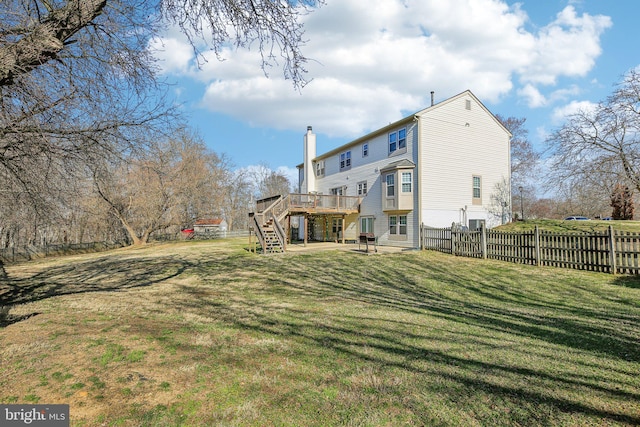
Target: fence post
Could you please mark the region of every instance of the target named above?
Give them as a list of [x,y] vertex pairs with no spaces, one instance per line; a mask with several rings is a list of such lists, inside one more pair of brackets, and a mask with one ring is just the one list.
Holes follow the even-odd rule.
[[612,226],[610,224],[609,227],[609,252],[611,273],[616,275],[617,269],[616,261],[615,238],[615,233]]
[[481,226],[481,245],[482,259],[487,259],[487,237],[486,228],[485,226]]
[[541,266],[541,262],[540,243],[540,234],[539,230],[538,225],[535,225],[534,232],[534,255],[535,259],[534,261],[536,266]]
[[450,234],[451,243],[450,245],[451,249],[451,253],[452,255],[456,255],[455,244],[455,231],[456,227],[455,223],[452,223]]

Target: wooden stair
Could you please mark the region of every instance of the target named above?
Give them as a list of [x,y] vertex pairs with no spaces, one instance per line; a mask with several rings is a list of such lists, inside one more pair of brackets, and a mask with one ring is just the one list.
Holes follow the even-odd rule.
[[262,248],[262,254],[285,253],[286,249],[287,238],[283,228],[281,222],[288,214],[288,196],[278,196],[269,199],[269,205],[261,211],[250,213],[255,234]]
[[[359,213],[362,197],[335,195],[324,195],[312,193],[308,194],[292,194],[272,196],[256,201],[256,211],[249,214],[252,233],[249,238],[255,234],[262,248],[262,254],[281,253],[287,251],[288,237],[284,225],[284,221],[287,216],[294,215],[304,216],[313,215],[339,215],[344,216]],[[311,229],[307,229],[308,235],[305,239],[305,245],[311,233]]]
[[267,254],[270,253],[284,253],[284,246],[278,237],[273,221],[273,219],[266,222],[268,223],[262,225],[262,230],[264,242],[263,247],[263,253]]

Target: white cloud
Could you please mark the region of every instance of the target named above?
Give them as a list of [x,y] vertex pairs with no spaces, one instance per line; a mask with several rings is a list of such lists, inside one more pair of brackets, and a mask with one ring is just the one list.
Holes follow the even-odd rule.
[[601,53],[600,38],[601,34],[612,25],[611,18],[604,16],[592,16],[586,13],[578,17],[574,6],[568,6],[559,13],[554,21],[542,29],[536,39],[535,47],[529,53],[532,62],[521,70],[521,79],[526,82],[542,84],[555,84],[559,76],[584,76],[594,66],[595,60]]
[[287,177],[292,186],[296,187],[298,183],[298,179],[299,177],[297,168],[282,166],[281,166],[277,168],[276,172],[281,174]]
[[550,134],[549,130],[546,127],[542,126],[538,126],[540,127],[536,127],[535,132],[536,137],[538,141],[544,141],[548,138]]
[[570,85],[570,86],[559,89],[552,92],[549,97],[549,100],[553,102],[562,101],[580,94],[582,89],[577,85]]
[[165,38],[164,71],[206,84],[201,106],[253,124],[280,129],[304,129],[311,123],[318,132],[334,136],[353,137],[427,106],[431,90],[436,91],[436,101],[469,89],[485,102],[498,102],[518,86],[516,93],[530,107],[539,107],[566,98],[570,91],[561,88],[545,96],[539,86],[555,85],[560,77],[584,76],[592,67],[601,50],[600,35],[612,25],[609,17],[578,14],[572,5],[558,13],[554,21],[536,31],[527,30],[528,16],[519,4],[510,6],[503,0],[353,0],[339,0],[330,2],[305,18],[305,55],[312,59],[307,65],[312,81],[299,93],[294,90],[290,81],[284,81],[278,68],[268,70],[271,78],[265,78],[260,68],[260,56],[255,50],[230,50],[223,52],[224,61],[212,58],[200,68],[195,67],[191,47],[173,34]]
[[597,106],[597,104],[590,101],[573,101],[561,107],[555,108],[552,113],[552,123],[557,125],[562,123],[570,116],[577,113],[582,112],[589,112],[594,111]]
[[149,47],[159,61],[159,64],[163,73],[168,74],[173,73],[178,74],[182,74],[186,72],[194,58],[194,53],[191,45],[179,39],[170,37],[166,38],[155,38],[150,41]]
[[547,104],[547,100],[545,98],[537,88],[530,84],[527,84],[522,88],[518,90],[518,95],[525,100],[525,101],[530,108],[536,108],[545,106]]

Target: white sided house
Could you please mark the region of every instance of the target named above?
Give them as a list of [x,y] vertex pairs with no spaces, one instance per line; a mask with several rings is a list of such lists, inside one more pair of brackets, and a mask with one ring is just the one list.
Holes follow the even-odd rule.
[[[500,224],[502,219],[495,213],[496,195],[500,186],[510,191],[510,133],[469,90],[439,103],[431,106],[326,153],[316,154],[316,137],[310,126],[304,138],[304,159],[299,168],[299,194],[288,195],[286,216],[290,219],[280,228],[290,229],[292,224],[299,223],[299,238],[328,241],[357,241],[362,233],[374,234],[377,244],[415,248],[420,248],[420,226],[449,227],[454,223],[474,230],[482,225],[489,227]],[[499,202],[503,207],[512,205],[508,200]],[[284,218],[280,213],[273,216],[274,220]],[[299,216],[297,221],[291,221],[292,216]]]

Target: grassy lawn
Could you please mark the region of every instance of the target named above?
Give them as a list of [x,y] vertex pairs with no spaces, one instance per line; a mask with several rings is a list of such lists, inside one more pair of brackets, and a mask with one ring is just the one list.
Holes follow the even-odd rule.
[[365,256],[354,252],[332,251],[265,256],[247,253],[245,240],[185,242],[38,261],[9,267],[10,282],[0,285],[0,302],[14,301],[9,320],[0,329],[0,403],[70,403],[72,425],[83,426],[525,426],[611,426],[640,424],[640,279],[635,278],[463,258],[427,251]]

